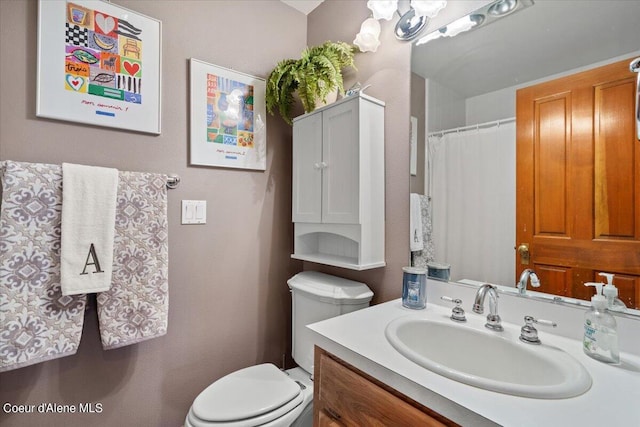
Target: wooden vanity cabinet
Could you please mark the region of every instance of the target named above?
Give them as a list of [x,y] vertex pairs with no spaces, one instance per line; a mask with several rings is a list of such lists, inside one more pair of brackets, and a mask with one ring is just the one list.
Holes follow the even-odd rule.
[[373,427],[409,426],[438,427],[459,425],[453,422],[360,371],[322,349],[315,346],[314,389],[314,427],[362,426]]

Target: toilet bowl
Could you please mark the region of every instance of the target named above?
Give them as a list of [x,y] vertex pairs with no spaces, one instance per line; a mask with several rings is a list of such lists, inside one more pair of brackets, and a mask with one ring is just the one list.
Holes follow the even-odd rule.
[[284,371],[269,363],[247,367],[226,375],[214,382],[196,397],[185,420],[185,427],[311,427],[313,423],[313,383],[310,376],[313,371],[313,343],[311,333],[306,325],[360,309],[368,306],[373,294],[365,284],[321,273],[309,271],[300,273],[288,280],[292,295],[292,356],[298,367]]
[[302,427],[312,427],[312,410],[313,384],[308,373],[298,367],[283,372],[272,364],[262,364],[242,369],[226,376],[213,383],[196,398],[185,421],[185,427],[247,427],[252,426],[277,427],[294,425]]

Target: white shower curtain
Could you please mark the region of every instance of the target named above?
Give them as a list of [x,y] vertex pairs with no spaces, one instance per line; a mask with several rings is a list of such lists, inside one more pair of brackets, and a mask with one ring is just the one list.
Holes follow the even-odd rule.
[[514,250],[515,240],[515,122],[490,127],[450,133],[440,136],[428,136],[429,179],[428,186],[433,206],[433,234],[436,261],[449,263],[451,267],[451,280],[469,279],[510,286],[515,284]]

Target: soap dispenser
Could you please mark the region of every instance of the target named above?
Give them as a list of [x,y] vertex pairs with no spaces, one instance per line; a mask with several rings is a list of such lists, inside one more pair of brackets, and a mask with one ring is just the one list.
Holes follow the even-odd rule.
[[603,294],[607,300],[607,309],[612,311],[621,312],[626,310],[626,306],[622,300],[618,298],[618,291],[617,287],[613,284],[613,280],[614,274],[600,272],[599,275],[605,277],[607,282],[603,289]]
[[620,361],[616,319],[607,311],[607,300],[602,294],[603,283],[585,283],[585,286],[592,286],[596,288],[596,294],[591,299],[591,309],[585,313],[583,351],[589,356],[597,360],[608,363],[619,363]]

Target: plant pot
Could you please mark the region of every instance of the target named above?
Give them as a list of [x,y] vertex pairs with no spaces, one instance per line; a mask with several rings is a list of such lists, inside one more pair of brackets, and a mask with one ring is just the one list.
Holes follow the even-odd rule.
[[335,90],[329,93],[326,97],[324,101],[320,98],[316,98],[315,103],[315,108],[317,108],[334,103],[337,99],[338,93],[338,89],[335,89]]

